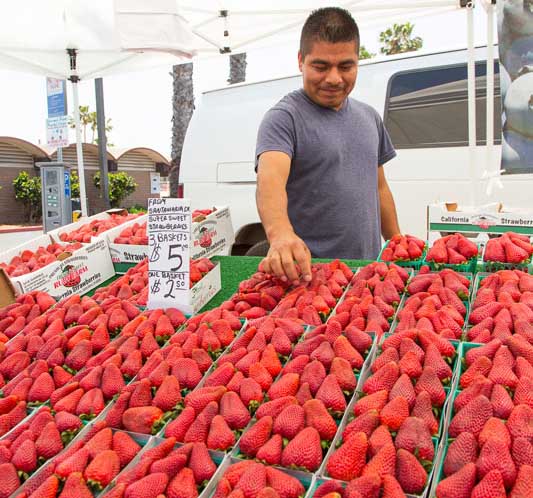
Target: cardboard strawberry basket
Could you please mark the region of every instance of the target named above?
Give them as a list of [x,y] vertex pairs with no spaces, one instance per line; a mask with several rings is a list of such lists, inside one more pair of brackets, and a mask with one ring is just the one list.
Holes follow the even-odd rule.
[[[297,492],[299,497],[310,498],[315,478],[314,474],[311,474],[291,469],[280,469],[274,468],[276,473],[276,482],[270,481],[271,470],[267,470],[267,475],[266,484],[276,490],[282,488],[286,490],[287,484],[291,487],[292,491],[288,496],[295,496]],[[215,493],[219,482],[232,465],[237,464],[242,461],[232,457],[227,457],[220,467],[220,471],[214,479],[212,479],[205,490],[205,494],[199,498],[211,498]],[[288,478],[298,480],[299,491],[295,491],[293,485],[287,482]]]
[[520,270],[526,272],[533,273],[533,269],[531,263],[531,257],[528,258],[519,263],[511,263],[498,261],[494,261],[488,260],[486,255],[487,249],[486,243],[483,249],[481,259],[482,264],[483,272],[488,272],[492,273],[501,270]]
[[466,263],[459,264],[441,263],[436,262],[427,258],[430,256],[430,251],[432,246],[426,251],[422,265],[428,265],[433,271],[437,271],[441,270],[445,268],[449,268],[462,273],[476,273],[478,261],[481,257],[482,248],[480,244],[477,244],[478,248],[478,255],[468,259]]
[[[101,494],[103,498],[115,491],[116,487],[126,483],[125,489],[134,488],[140,493],[151,491],[156,487],[163,493],[167,487],[175,486],[183,492],[187,490],[187,486],[194,486],[195,490],[190,489],[189,496],[193,496],[195,492],[202,498],[210,496],[213,485],[220,477],[226,457],[224,453],[209,450],[196,446],[202,443],[193,443],[196,447],[188,453],[184,452],[182,459],[186,464],[182,469],[188,469],[176,476],[171,476],[165,471],[166,467],[163,460],[167,458],[173,458],[172,453],[180,451],[185,445],[181,443],[177,443],[172,439],[164,439],[156,437],[152,437],[134,459],[122,470]],[[150,454],[155,461],[148,467],[142,463],[148,459]],[[167,474],[166,480],[161,473]],[[172,483],[175,478],[176,483]]]

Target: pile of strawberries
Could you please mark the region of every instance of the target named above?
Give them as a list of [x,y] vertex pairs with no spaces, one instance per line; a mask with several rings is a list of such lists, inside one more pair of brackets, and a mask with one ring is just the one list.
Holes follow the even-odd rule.
[[518,270],[501,270],[493,274],[480,277],[480,282],[471,309],[469,320],[471,327],[467,331],[466,336],[469,341],[479,343],[486,343],[495,337],[503,341],[515,334],[521,335],[529,341],[533,341],[533,276]]
[[[299,498],[305,494],[306,490],[301,482],[295,477],[279,469],[248,460],[230,464],[225,471],[217,485],[213,498],[240,498],[244,497],[255,498]],[[185,498],[185,495],[179,495],[179,498]]]
[[[141,451],[142,447],[129,433],[121,431],[114,431],[106,426],[105,422],[97,422],[72,442],[67,449],[51,460],[34,478],[30,478],[23,486],[17,498],[59,497],[68,498],[90,498],[108,486],[111,482],[133,459]],[[1,474],[2,484],[10,486],[11,492],[18,488],[11,475]],[[150,449],[143,454],[149,454]]]
[[368,265],[357,272],[353,279],[350,287],[336,309],[336,317],[345,327],[352,326],[364,331],[373,332],[379,337],[389,330],[406,284],[409,278],[410,274],[406,269],[393,264],[388,265],[382,262]]
[[452,265],[464,265],[478,256],[478,248],[476,244],[461,234],[455,234],[446,236],[435,241],[431,248],[427,252],[425,260],[433,263],[437,266],[445,264]]
[[[148,260],[145,259],[132,268],[128,269],[126,273],[115,280],[107,286],[98,288],[95,292],[93,297],[97,302],[101,302],[111,297],[114,297],[120,300],[126,300],[138,306],[146,306],[148,301]],[[215,266],[208,258],[200,258],[199,260],[190,260],[190,286],[191,288],[205,276]]]
[[326,464],[327,476],[349,483],[343,495],[356,497],[355,490],[362,496],[369,496],[369,488],[378,496],[380,490],[398,489],[398,493],[389,496],[404,496],[403,493],[421,494],[428,484],[428,472],[425,465],[430,468],[435,456],[435,441],[431,437],[439,434],[440,424],[434,412],[441,413],[447,396],[444,386],[450,383],[456,354],[455,345],[435,333],[425,330],[410,329],[387,336],[381,346],[382,352],[371,365],[371,375],[363,382],[361,394],[353,406],[353,419],[344,427],[336,450],[331,453]]
[[91,242],[91,238],[97,236],[110,229],[140,216],[140,214],[111,214],[109,218],[103,219],[96,219],[82,225],[73,231],[59,233],[59,239],[63,242],[78,242],[87,243]]
[[18,255],[12,258],[9,263],[0,262],[0,268],[3,268],[10,277],[18,277],[32,272],[42,268],[58,260],[58,256],[65,253],[72,253],[83,246],[81,243],[77,243],[66,244],[52,243],[45,247],[40,245],[35,251],[29,250],[24,250]]
[[[24,329],[27,325],[31,323],[48,310],[52,306],[56,304],[55,300],[46,292],[37,291],[18,296],[15,302],[1,309],[0,310],[0,343],[5,343]],[[2,346],[0,346],[0,351],[3,352]]]
[[436,497],[441,498],[454,498],[460,496],[471,496],[475,498],[511,496],[515,498],[531,496],[531,478],[533,474],[533,404],[530,399],[533,388],[533,347],[523,336],[515,335],[503,341],[497,338],[482,346],[477,346],[463,351],[464,368],[458,386],[461,390],[455,399],[448,434],[451,439],[446,449],[441,480],[436,489]]
[[196,209],[192,212],[191,216],[193,222],[198,222],[202,221],[209,215],[216,211],[216,207],[211,208],[213,209]]
[[103,498],[115,498],[119,497],[138,498],[165,496],[179,498],[194,498],[198,496],[213,476],[217,469],[214,457],[202,442],[180,445],[176,445],[175,438],[169,438],[142,453],[138,462],[126,472],[120,475],[113,484],[110,490],[102,495]]
[[146,231],[147,223],[146,221],[140,224],[136,222],[129,226],[123,229],[118,236],[112,241],[116,244],[137,245],[148,245],[148,239]]
[[471,283],[468,277],[448,268],[435,273],[430,272],[428,266],[423,266],[419,273],[411,279],[406,289],[410,296],[406,299],[398,313],[395,331],[401,331],[413,328],[430,330],[450,339],[461,339],[467,313],[466,301],[468,301]]
[[[0,452],[2,463],[11,465],[5,467],[8,473],[12,473],[12,465],[22,480],[26,480],[43,464],[63,450],[83,427],[83,422],[79,417],[65,412],[60,411],[52,415],[49,407],[42,407],[37,411],[27,421],[18,425],[0,441]],[[9,396],[1,400],[2,404],[13,404],[17,402],[14,396]]]
[[484,262],[519,264],[526,264],[530,262],[533,251],[533,246],[531,243],[530,237],[512,232],[508,232],[499,237],[489,239],[486,245],[484,253]]
[[380,259],[381,261],[390,262],[410,262],[420,260],[426,247],[426,242],[412,235],[403,235],[397,234],[390,239],[381,254]]

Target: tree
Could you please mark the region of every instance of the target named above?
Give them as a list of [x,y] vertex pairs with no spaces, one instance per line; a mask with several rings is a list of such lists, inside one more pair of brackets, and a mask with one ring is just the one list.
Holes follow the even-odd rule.
[[169,175],[171,196],[176,197],[178,192],[181,159],[185,135],[194,110],[193,69],[193,63],[188,63],[173,66],[173,96],[172,105],[173,109],[172,126],[171,159],[171,167]]
[[230,85],[242,82],[244,82],[246,77],[246,71],[247,63],[246,59],[247,55],[246,53],[242,53],[238,54],[231,54],[229,60],[230,64],[230,68],[229,77],[227,81]]
[[423,40],[419,37],[412,38],[412,32],[414,27],[415,26],[408,22],[404,24],[394,24],[392,28],[389,28],[379,34],[379,40],[382,44],[381,53],[389,55],[402,53],[419,50],[423,45]]
[[[42,185],[40,176],[31,176],[25,171],[21,171],[17,177],[13,181],[13,185],[15,192],[15,199],[23,203],[25,212],[25,218],[32,223],[40,221],[42,214]],[[79,198],[79,179],[76,171],[71,171],[70,176],[71,194],[71,198]]]
[[[85,106],[79,105],[80,123],[82,127],[83,135],[83,142],[87,143],[87,127],[91,127],[90,128],[92,132],[91,143],[98,144],[97,129],[97,112],[89,110],[89,106]],[[105,130],[107,134],[112,131],[113,127],[111,117],[106,120]],[[73,116],[69,116],[69,127],[73,130],[75,127],[75,121]],[[108,145],[111,146],[113,145],[108,140]]]
[[370,59],[370,58],[375,57],[376,54],[374,53],[370,53],[366,48],[364,45],[362,45],[359,50],[359,60]]
[[[135,191],[138,185],[133,177],[122,171],[108,174],[109,186],[109,198],[111,207],[120,207],[121,202]],[[100,172],[98,171],[93,177],[94,186],[99,189],[100,187]]]

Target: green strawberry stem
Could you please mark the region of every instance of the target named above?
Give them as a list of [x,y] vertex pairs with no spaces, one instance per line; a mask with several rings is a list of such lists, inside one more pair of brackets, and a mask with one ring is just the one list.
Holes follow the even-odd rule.
[[98,492],[102,490],[103,488],[103,486],[97,481],[96,481],[89,479],[88,481],[87,479],[87,484],[93,491]]

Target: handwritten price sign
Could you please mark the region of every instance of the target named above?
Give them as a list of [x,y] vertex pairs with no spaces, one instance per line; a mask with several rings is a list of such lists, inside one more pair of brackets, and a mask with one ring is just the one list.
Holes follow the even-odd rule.
[[189,200],[185,199],[163,198],[148,198],[148,216],[147,229],[149,241],[149,294],[148,305],[149,309],[176,307],[185,312],[190,312],[189,269],[190,253],[191,213]]

